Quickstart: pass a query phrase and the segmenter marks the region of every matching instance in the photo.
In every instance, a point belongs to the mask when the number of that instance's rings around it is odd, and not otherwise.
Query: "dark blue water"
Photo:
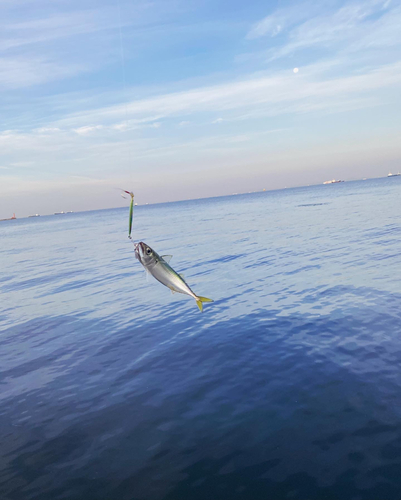
[[[171,265],[184,274],[196,293],[216,299],[199,313],[194,300],[171,292],[156,281],[148,281],[127,238],[128,208],[28,219],[0,223],[0,390],[0,496],[1,500],[40,499],[252,500],[307,499],[400,500],[401,488],[401,177],[142,207],[135,211],[134,234],[163,254],[173,254]]]

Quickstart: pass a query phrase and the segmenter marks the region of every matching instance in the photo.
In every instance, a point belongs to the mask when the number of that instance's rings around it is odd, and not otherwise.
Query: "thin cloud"
[[[132,3],[121,2],[121,7],[125,16],[119,16],[119,10],[117,5],[113,7],[102,5],[95,9],[85,8],[70,9],[68,5],[60,6],[61,14],[52,14],[42,17],[35,12],[25,20],[0,22],[1,31],[0,40],[0,51],[8,50],[14,48],[46,42],[54,41],[59,39],[83,36],[99,32],[116,30],[134,25],[145,25],[150,21],[147,16],[151,3],[146,1]],[[18,20],[22,14],[18,12]],[[10,1],[9,6],[14,7]],[[38,10],[39,14],[44,10]],[[2,18],[5,19],[5,13]]]
[[[86,67],[76,64],[63,64],[54,60],[41,58],[23,57],[17,57],[13,58],[0,58],[0,88],[5,89],[11,89],[27,87],[42,84],[47,82],[71,77],[79,73],[91,70],[91,67]]]
[[[103,129],[103,126],[101,125],[98,125],[94,126],[84,126],[73,130],[79,135],[86,135],[92,132]]]
[[[253,27],[246,38],[255,38],[268,35],[273,36],[273,26],[277,23],[287,28],[286,36],[277,44],[267,50],[266,57],[269,62],[308,48],[317,47],[321,50],[327,50],[334,47],[348,49],[351,44],[356,49],[372,49],[375,45],[379,46],[391,44],[396,45],[400,44],[399,24],[401,20],[400,8],[394,8],[389,11],[390,4],[381,0],[373,0],[365,2],[348,4],[333,12],[317,13],[315,7],[311,7],[306,4],[302,7],[293,7],[285,9],[278,14],[272,14]]]
[[[60,132],[60,128],[56,127],[39,127],[41,128],[34,129],[33,132],[38,132],[36,133],[44,134],[55,133]]]
[[[256,23],[251,28],[245,38],[252,39],[268,36],[274,37],[284,31],[289,31],[292,27],[296,31],[299,27],[299,35],[304,35],[308,38],[323,38],[325,35],[330,37],[334,33],[338,34],[345,29],[353,27],[375,13],[379,13],[390,6],[390,2],[383,0],[367,0],[369,1],[351,3],[340,8],[338,10],[324,11],[321,5],[315,3],[307,2],[297,3],[288,7],[277,10]]]
[[[245,37],[250,40],[266,36],[275,37],[283,31],[287,30],[294,25],[303,21],[310,16],[311,6],[309,3],[303,3],[301,6],[298,2],[296,5],[285,8],[279,9],[254,24]]]
[[[342,96],[362,93],[387,88],[401,83],[401,62],[387,65],[374,69],[369,68],[362,72],[341,77],[325,76],[328,69],[340,63],[335,60],[303,67],[303,71],[295,79],[292,70],[282,71],[271,76],[257,77],[245,80],[162,95],[130,102],[125,105],[112,106],[70,115],[55,123],[54,126],[62,128],[75,127],[89,127],[88,123],[98,123],[107,126],[108,122],[117,120],[126,115],[133,120],[151,120],[158,112],[160,117],[190,116],[195,113],[211,113],[217,110],[224,111],[262,106],[266,107],[284,105],[287,110],[289,103],[295,103],[306,98],[314,100],[330,99],[335,96]],[[219,117],[217,122],[225,118]]]

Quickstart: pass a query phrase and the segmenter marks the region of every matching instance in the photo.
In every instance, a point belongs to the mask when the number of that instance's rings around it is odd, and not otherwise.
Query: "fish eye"
[[[150,255],[151,254],[151,250],[152,249],[148,248],[146,250],[147,255]]]

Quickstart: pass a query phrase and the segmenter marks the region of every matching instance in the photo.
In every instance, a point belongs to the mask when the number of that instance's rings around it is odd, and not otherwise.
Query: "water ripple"
[[[400,496],[401,434],[400,390],[401,338],[401,225],[394,218],[393,209],[401,193],[386,180],[344,184],[337,190],[326,186],[137,208],[135,232],[160,253],[172,253],[178,271],[186,270],[186,278],[195,291],[216,299],[200,314],[193,299],[171,294],[156,281],[147,282],[130,244],[122,239],[126,231],[126,209],[74,215],[64,221],[54,218],[29,219],[1,226],[2,259],[10,264],[0,275],[1,364],[0,369],[0,497],[6,500],[105,499],[188,500],[331,499],[398,500]],[[22,227],[32,247],[20,244]]]

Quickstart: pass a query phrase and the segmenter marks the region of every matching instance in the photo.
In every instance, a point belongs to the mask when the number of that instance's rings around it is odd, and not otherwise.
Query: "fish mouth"
[[[135,257],[141,262],[142,257],[144,253],[144,244],[143,242],[139,242],[139,243],[134,244],[135,252]]]

